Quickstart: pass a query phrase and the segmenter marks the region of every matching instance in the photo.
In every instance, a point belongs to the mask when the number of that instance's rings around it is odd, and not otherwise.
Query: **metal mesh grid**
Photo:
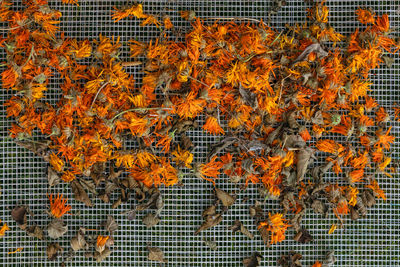
[[[162,189],[165,207],[161,215],[162,221],[150,231],[141,222],[142,213],[134,221],[129,221],[120,212],[131,208],[131,203],[124,204],[114,211],[109,205],[96,200],[94,208],[85,208],[83,204],[71,200],[72,211],[80,211],[80,215],[64,217],[70,229],[59,245],[68,250],[69,241],[83,223],[88,228],[95,228],[110,215],[114,216],[120,226],[114,237],[116,242],[111,255],[98,266],[158,266],[159,264],[147,260],[147,243],[162,248],[168,261],[164,266],[241,266],[242,259],[259,250],[263,257],[262,266],[275,266],[277,258],[293,249],[302,254],[304,266],[309,266],[329,250],[336,250],[337,266],[400,266],[400,179],[396,173],[392,179],[381,175],[377,178],[388,197],[388,202],[379,201],[366,217],[354,222],[346,219],[345,227],[328,236],[327,231],[334,220],[332,216],[325,218],[310,211],[302,222],[314,237],[314,241],[304,245],[292,241],[293,232],[289,233],[286,241],[266,249],[258,235],[252,218],[248,217],[248,206],[261,199],[255,187],[251,187],[239,196],[238,200],[219,226],[195,236],[194,232],[202,222],[201,213],[213,201],[212,184],[190,176],[184,180],[185,186]],[[1,185],[0,206],[0,218],[10,226],[11,230],[0,242],[0,265],[15,266],[58,266],[61,261],[49,262],[46,256],[46,243],[27,236],[10,218],[10,209],[17,204],[27,204],[36,215],[35,219],[39,226],[44,227],[50,222],[45,212],[48,207],[47,193],[62,192],[72,200],[70,187],[60,185],[56,188],[48,189],[46,174],[47,164],[41,159],[15,144],[7,135],[12,122],[5,117],[5,109],[2,105],[13,92],[2,90],[0,94],[1,109],[0,124]],[[60,0],[50,1],[50,5],[63,13],[61,27],[68,37],[93,39],[100,34],[120,36],[122,42],[134,39],[145,41],[158,36],[159,31],[151,27],[139,27],[139,21],[126,19],[116,24],[111,21],[110,12],[114,6],[124,5],[125,1],[79,1],[80,6],[63,5]],[[201,17],[249,17],[266,19],[272,1],[257,0],[232,1],[228,0],[210,1],[153,0],[143,2],[144,11],[148,13],[168,12],[176,26],[189,26],[177,18],[177,10],[193,10]],[[391,21],[391,27],[397,29],[400,25],[400,1],[335,1],[326,2],[330,9],[330,21],[341,34],[348,34],[361,25],[355,21],[354,11],[360,6],[370,7],[379,14],[387,13]],[[392,68],[383,67],[373,72],[371,78],[374,84],[372,94],[383,107],[390,109],[395,101],[399,102],[400,62],[397,57]],[[271,24],[279,30],[286,24],[300,23],[304,21],[307,4],[302,0],[290,0],[272,19]],[[187,133],[197,147],[194,154],[198,161],[204,161],[204,156],[216,138],[205,134],[199,129]],[[226,228],[239,218],[257,237],[254,241],[240,234],[233,234]],[[97,264],[84,258],[83,253],[79,253],[67,266],[89,266]],[[59,93],[57,77],[53,77],[47,97],[55,102]],[[222,178],[216,184],[222,189],[229,191],[238,190],[237,186]],[[203,242],[204,238],[217,241],[218,251],[210,250]],[[264,210],[279,210],[278,202],[270,200],[263,206]],[[399,142],[394,145],[393,160],[399,160]],[[400,136],[399,123],[393,122],[392,134]],[[25,248],[21,253],[8,255],[7,252],[18,247]],[[135,68],[128,69],[138,81],[140,76]],[[250,201],[242,203],[243,197],[249,197]],[[22,5],[17,1],[14,6],[19,9]],[[128,58],[127,50],[120,57]],[[1,54],[2,62],[6,55]]]

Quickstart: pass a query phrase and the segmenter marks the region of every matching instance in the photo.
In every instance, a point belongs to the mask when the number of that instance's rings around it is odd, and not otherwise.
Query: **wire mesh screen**
[[[334,250],[337,259],[336,266],[400,266],[400,180],[397,173],[391,178],[379,174],[377,178],[387,196],[387,202],[379,201],[367,216],[356,221],[346,219],[345,227],[328,236],[328,229],[335,219],[331,215],[326,218],[311,211],[306,214],[303,224],[310,232],[314,239],[310,244],[300,244],[292,240],[293,232],[288,233],[287,240],[267,248],[258,235],[256,227],[248,209],[256,200],[263,201],[254,185],[238,196],[237,204],[225,214],[221,224],[196,236],[194,232],[202,222],[201,212],[214,201],[212,184],[194,177],[184,178],[184,186],[161,188],[165,204],[160,223],[150,230],[143,225],[141,219],[145,214],[138,213],[134,220],[129,221],[123,212],[132,208],[134,200],[123,204],[117,209],[111,209],[111,205],[95,199],[94,208],[87,208],[81,203],[74,202],[69,186],[62,185],[49,189],[46,176],[47,163],[27,150],[15,144],[9,136],[8,129],[13,122],[5,116],[5,107],[1,105],[0,127],[1,135],[0,151],[1,159],[0,171],[1,175],[0,218],[10,226],[11,230],[0,242],[0,264],[10,266],[59,266],[63,258],[49,263],[46,254],[46,243],[26,235],[11,219],[10,210],[17,204],[27,205],[32,211],[39,226],[44,227],[50,222],[45,212],[48,208],[47,194],[61,192],[71,200],[73,215],[64,217],[70,229],[59,245],[68,250],[69,241],[83,223],[88,228],[95,228],[111,214],[117,221],[120,227],[114,236],[115,242],[111,256],[99,264],[87,259],[80,253],[66,264],[72,266],[158,266],[159,263],[147,261],[147,245],[156,246],[164,251],[167,262],[164,266],[241,266],[242,260],[258,250],[263,257],[261,266],[276,266],[277,258],[293,250],[302,254],[304,266],[310,266],[329,251]],[[120,36],[123,43],[131,39],[146,41],[159,37],[160,31],[151,26],[141,27],[139,20],[127,19],[114,24],[110,15],[113,7],[125,5],[125,1],[79,1],[79,6],[65,5],[58,0],[49,2],[51,7],[62,11],[61,28],[68,37],[93,40],[101,34],[105,36]],[[178,20],[179,10],[194,10],[199,17],[243,17],[267,20],[273,1],[255,0],[232,1],[228,0],[211,1],[179,0],[143,1],[144,12],[152,14],[168,14],[177,28],[188,29],[189,23]],[[341,1],[326,2],[330,10],[330,22],[339,33],[348,34],[360,26],[353,12],[359,7],[369,7],[379,14],[388,13],[393,30],[400,27],[400,1]],[[373,83],[371,94],[375,96],[379,104],[390,110],[395,102],[400,102],[400,60],[396,57],[392,68],[383,67],[374,71],[371,77]],[[271,16],[271,25],[280,31],[286,24],[304,23],[308,5],[302,0],[289,0],[276,14]],[[217,141],[217,137],[205,134],[200,128],[187,133],[196,147],[194,154],[197,161],[204,162],[210,146]],[[238,218],[256,237],[253,241],[238,233],[232,233],[228,228]],[[60,92],[58,77],[53,76],[46,97],[55,103]],[[229,192],[239,190],[238,186],[221,177],[217,182],[218,187]],[[279,210],[279,202],[268,199],[262,207],[268,211]],[[0,94],[1,104],[12,96],[12,91],[2,90]],[[137,67],[127,69],[139,83],[141,75]],[[399,142],[393,145],[393,160],[399,160]],[[400,134],[398,122],[390,122],[393,126],[392,132],[397,138]],[[211,250],[203,240],[214,240],[218,250]],[[15,254],[6,254],[19,247],[25,248],[20,252]],[[120,58],[128,59],[129,55],[126,47]],[[15,9],[22,8],[22,3],[14,1]],[[0,59],[6,58],[3,52]]]

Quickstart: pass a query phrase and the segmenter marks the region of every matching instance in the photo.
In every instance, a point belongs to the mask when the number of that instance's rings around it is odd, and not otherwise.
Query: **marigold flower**
[[[380,188],[376,180],[372,180],[370,184],[365,186],[365,187],[370,189],[373,190],[373,191],[378,197],[383,199],[386,200],[386,197],[384,191],[381,189]]]
[[[63,168],[64,164],[64,160],[63,162],[56,154],[52,153],[50,156],[50,163],[54,169],[58,172],[61,172]]]
[[[364,177],[364,169],[359,169],[351,171],[349,175],[350,181],[351,183],[362,182]]]
[[[199,167],[198,172],[199,172],[199,176],[204,179],[211,182],[215,185],[215,181],[212,179],[211,179],[207,177],[217,178],[220,173],[219,169],[220,170],[223,166],[223,163],[221,162],[216,162],[217,156],[214,156],[211,160],[211,161],[205,164],[201,164]]]
[[[171,21],[170,17],[166,16],[163,21],[164,25],[165,30],[166,29],[170,29],[173,28],[173,25]]]
[[[373,24],[375,21],[375,16],[371,11],[359,8],[360,9],[357,9],[356,13],[358,17],[357,20],[363,24]]]
[[[359,192],[359,190],[355,187],[349,186],[348,189],[348,201],[349,205],[354,206],[356,205],[357,201],[357,196]]]
[[[395,138],[394,136],[390,136],[389,134],[391,130],[392,127],[390,127],[386,132],[385,134],[382,134],[382,130],[381,129],[376,132],[376,137],[377,135],[378,140],[375,144],[375,148],[376,147],[382,146],[385,149],[387,150],[390,149],[390,144],[394,142]]]
[[[110,237],[108,236],[103,236],[99,235],[97,238],[97,242],[96,243],[97,247],[103,247],[107,244],[106,243]]]
[[[317,260],[312,266],[313,267],[322,267],[322,263]]]
[[[113,8],[117,11],[113,11],[112,19],[116,22],[123,19],[127,17],[133,16],[140,19],[141,18],[146,18],[146,16],[143,12],[142,8],[142,4],[137,4],[123,10],[119,10],[115,8]]]
[[[75,5],[79,6],[78,1],[79,0],[62,0],[62,3],[67,4],[77,4]]]
[[[58,194],[56,198],[55,197],[53,201],[53,194],[51,194],[48,196],[50,203],[50,209],[51,213],[55,218],[59,218],[63,216],[64,214],[68,214],[67,212],[71,210],[71,206],[70,205],[66,205],[68,199],[63,199],[63,195]]]
[[[321,140],[317,142],[316,146],[318,150],[329,153],[334,154],[338,153],[338,145],[334,140],[328,139],[324,139],[326,140]]]
[[[191,164],[193,160],[193,154],[186,150],[182,150],[179,145],[178,146],[177,150],[176,150],[171,153],[174,157],[175,155],[174,161],[178,163],[178,164],[182,164],[186,167],[188,168],[192,168]]]
[[[70,182],[74,180],[76,178],[75,174],[74,174],[70,171],[65,171],[61,177],[61,179],[65,182]]]
[[[286,219],[283,218],[283,214],[279,213],[277,213],[273,214],[269,213],[269,219],[263,222],[260,222],[258,228],[265,227],[270,233],[271,231],[271,244],[274,244],[282,241],[285,240],[285,233],[287,229],[290,225],[286,223]]]
[[[211,116],[207,118],[205,124],[203,125],[203,129],[207,131],[212,134],[218,135],[221,134],[225,134],[224,130],[222,128],[219,124],[217,120],[217,118]]]

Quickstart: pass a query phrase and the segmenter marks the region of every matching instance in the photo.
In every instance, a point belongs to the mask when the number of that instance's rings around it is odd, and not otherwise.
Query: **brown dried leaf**
[[[23,140],[25,141],[15,141],[17,144],[33,152],[37,155],[42,157],[45,156],[45,153],[51,141],[35,141],[35,142],[27,140]]]
[[[77,251],[84,248],[88,246],[88,245],[85,239],[84,233],[82,231],[78,231],[78,233],[72,238],[70,243],[73,250],[76,251]]]
[[[311,44],[306,48],[304,50],[296,59],[294,62],[295,63],[301,61],[302,61],[307,58],[309,54],[313,52],[317,53],[320,57],[326,57],[328,54],[329,53],[324,50],[323,49],[319,43],[314,43],[312,44]]]
[[[39,226],[35,225],[30,227],[26,230],[26,231],[29,236],[39,238],[37,239],[42,240],[44,239],[44,235],[43,231]]]
[[[63,248],[57,243],[50,243],[47,247],[46,251],[48,259],[51,261],[55,260],[57,258],[58,254],[58,253],[63,251]]]
[[[27,210],[25,206],[15,206],[11,212],[12,219],[16,221],[18,225],[22,230],[26,229],[27,225],[27,214],[26,216]]]
[[[48,234],[50,238],[56,239],[62,236],[67,232],[68,228],[61,219],[54,219],[48,226],[47,228]]]
[[[219,224],[222,220],[222,216],[221,214],[217,214],[213,216],[207,216],[204,222],[203,223],[195,233],[195,235],[196,235],[202,231],[206,230]]]
[[[322,266],[324,267],[328,267],[332,265],[336,262],[336,257],[334,255],[334,251],[329,251],[331,252],[328,252],[325,258],[322,263]]]
[[[105,259],[110,255],[111,255],[112,251],[108,248],[107,247],[100,253],[96,251],[93,256],[96,260],[99,263],[103,261]]]
[[[231,231],[235,232],[239,231],[251,239],[254,239],[254,235],[246,228],[240,220],[235,220],[234,224],[228,229],[233,230]]]
[[[167,261],[168,260],[164,259],[164,254],[162,250],[156,247],[148,247],[149,255],[148,254],[148,259],[151,261],[157,261],[162,263],[166,263]]]
[[[227,207],[231,206],[235,202],[235,198],[231,196],[231,195],[224,191],[220,189],[217,188],[215,189],[217,198],[221,201],[223,206]]]
[[[302,255],[293,251],[291,251],[290,250],[289,255],[282,255],[280,259],[278,260],[278,264],[283,267],[301,267],[302,265],[300,261],[302,259]]]
[[[76,200],[82,202],[87,206],[92,207],[93,205],[86,192],[83,188],[81,184],[76,180],[73,180],[70,184],[72,191]]]
[[[92,193],[96,195],[97,195],[97,192],[96,187],[93,181],[92,180],[80,179],[79,181],[83,188]]]
[[[107,231],[111,234],[117,230],[119,225],[117,223],[114,218],[115,217],[113,217],[109,215],[107,217],[107,221],[105,223],[105,227]]]
[[[312,241],[313,239],[309,232],[305,229],[301,229],[301,230],[297,232],[293,239],[298,242],[301,243],[308,243]]]
[[[322,214],[325,214],[327,210],[326,206],[322,201],[318,200],[314,200],[311,205],[311,207],[314,211],[314,212]]]
[[[313,153],[313,151],[311,148],[307,147],[307,148],[301,150],[297,152],[297,176],[297,183],[298,183],[303,180],[309,164],[310,163],[310,159]]]
[[[61,179],[59,175],[57,173],[53,168],[49,166],[48,169],[48,182],[50,187],[54,186],[60,183]]]
[[[256,267],[260,266],[261,261],[262,257],[258,252],[256,252],[251,256],[249,257],[244,259],[243,261],[243,265],[246,267]]]
[[[259,228],[260,235],[265,245],[269,245],[269,237],[268,230],[264,227],[260,227],[262,228]]]
[[[150,213],[146,215],[142,220],[144,224],[145,224],[147,228],[150,228],[158,224],[160,220],[160,218],[151,213]]]
[[[209,207],[203,211],[202,216],[202,217],[206,217],[211,215],[215,215],[216,213],[216,207],[217,206],[213,205]]]

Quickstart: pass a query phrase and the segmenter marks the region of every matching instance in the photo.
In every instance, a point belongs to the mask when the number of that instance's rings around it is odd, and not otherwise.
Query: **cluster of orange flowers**
[[[15,91],[15,95],[6,102],[8,116],[14,118],[15,122],[10,130],[12,137],[22,141],[32,141],[32,135],[45,134],[49,149],[43,156],[67,183],[81,176],[89,176],[93,170],[107,163],[114,167],[126,170],[134,179],[143,182],[146,186],[175,185],[183,176],[183,169],[192,169],[196,175],[214,183],[221,173],[231,177],[242,177],[242,183],[262,184],[271,196],[280,197],[287,191],[295,191],[296,196],[292,208],[293,212],[301,212],[306,206],[298,204],[308,197],[307,192],[323,183],[308,176],[308,162],[302,162],[302,158],[325,157],[330,169],[349,183],[327,184],[321,189],[328,194],[335,192],[339,195],[328,199],[338,217],[349,212],[349,206],[356,206],[361,191],[371,190],[375,196],[386,198],[375,179],[368,179],[364,173],[375,169],[388,175],[391,159],[387,154],[394,139],[386,125],[390,115],[367,94],[371,85],[367,73],[383,64],[388,54],[397,52],[400,47],[391,36],[387,15],[378,16],[367,10],[357,9],[358,20],[366,26],[349,36],[348,41],[328,23],[328,8],[321,3],[309,10],[309,22],[302,25],[295,25],[279,33],[261,21],[257,24],[237,21],[206,23],[189,12],[182,12],[182,16],[192,22],[192,28],[186,35],[185,42],[172,41],[165,31],[162,37],[147,43],[131,40],[130,47],[133,62],[123,62],[118,58],[119,38],[100,36],[94,40],[77,40],[64,37],[57,27],[61,13],[48,7],[46,0],[25,0],[26,10],[12,12],[10,1],[0,3],[0,20],[9,24],[8,36],[0,41],[7,54],[7,68],[2,74],[3,88]],[[202,115],[206,118],[201,128],[208,134],[225,136],[219,145],[236,148],[226,154],[223,149],[209,157],[209,162],[195,163],[190,144],[180,141],[187,129],[195,125],[194,121]],[[144,14],[140,4],[112,12],[112,18],[116,21],[129,17],[143,19],[143,25],[152,24],[167,30],[174,27],[166,16],[161,23],[156,16]],[[283,241],[288,224],[279,212],[258,225],[271,232],[271,243]],[[56,75],[63,81],[59,88],[60,100],[55,105],[46,100],[49,78]],[[60,217],[70,209],[60,198],[50,198],[53,216]],[[141,64],[144,75],[140,88],[126,69]],[[136,138],[137,149],[127,149],[126,140]],[[334,140],[325,138],[334,134],[344,137]],[[295,174],[295,183],[288,181],[291,172]],[[99,237],[98,244],[102,245],[106,240]],[[89,57],[94,64],[85,64]],[[351,146],[354,141],[360,146]]]

